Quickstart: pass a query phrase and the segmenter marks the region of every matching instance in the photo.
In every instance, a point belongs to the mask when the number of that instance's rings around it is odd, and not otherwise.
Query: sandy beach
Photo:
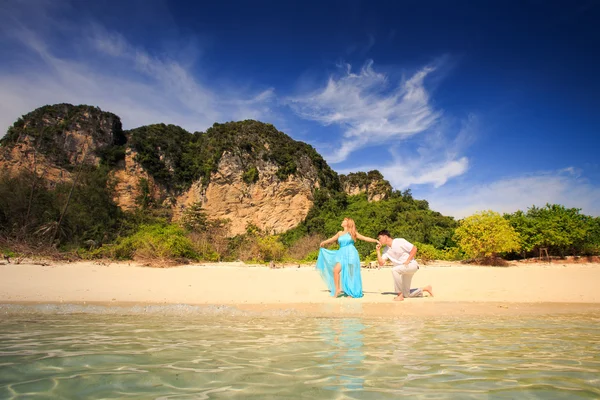
[[[168,268],[152,268],[130,263],[103,264],[91,262],[39,264],[29,263],[0,265],[0,304],[59,303],[117,305],[152,304],[227,305],[250,310],[278,310],[291,308],[307,312],[312,315],[344,313],[380,316],[436,314],[460,314],[578,312],[600,311],[600,295],[596,287],[600,281],[600,264],[539,264],[504,267],[488,267],[438,263],[421,267],[413,280],[413,286],[433,285],[434,297],[430,297],[394,302],[393,285],[390,268],[362,270],[364,297],[360,299],[330,297],[317,271],[310,267],[289,267],[276,269],[232,263],[190,265]]]

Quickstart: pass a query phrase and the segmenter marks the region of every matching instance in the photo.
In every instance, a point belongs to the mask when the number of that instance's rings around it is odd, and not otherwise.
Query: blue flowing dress
[[[356,298],[363,297],[359,255],[354,245],[354,241],[349,233],[342,235],[337,239],[340,246],[339,250],[329,250],[321,247],[318,257],[316,267],[329,289],[333,297],[335,294],[334,271],[334,266],[339,262],[341,265],[341,290],[347,295]]]

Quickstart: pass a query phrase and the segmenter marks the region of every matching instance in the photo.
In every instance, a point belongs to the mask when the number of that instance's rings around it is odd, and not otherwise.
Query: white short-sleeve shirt
[[[413,248],[415,246],[406,240],[401,238],[397,238],[392,240],[392,246],[386,247],[382,255],[382,260],[390,260],[393,264],[398,265],[405,263],[409,257],[409,253]]]

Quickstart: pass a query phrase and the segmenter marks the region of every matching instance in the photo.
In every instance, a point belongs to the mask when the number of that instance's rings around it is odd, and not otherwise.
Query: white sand
[[[544,264],[501,267],[461,266],[422,266],[413,279],[413,287],[432,284],[435,297],[393,302],[391,269],[385,268],[378,270],[362,269],[364,297],[360,299],[343,298],[339,299],[331,298],[318,273],[310,267],[273,269],[259,266],[243,266],[233,263],[185,266],[170,268],[150,268],[127,263],[104,265],[91,262],[55,263],[48,266],[28,264],[12,264],[0,265],[0,303],[111,303],[221,304],[247,308],[273,309],[292,304],[308,311],[328,310],[332,312],[359,307],[358,312],[379,315],[391,315],[411,313],[425,313],[442,314],[466,310],[499,311],[506,309],[540,312],[564,309],[563,303],[580,306],[571,310],[600,310],[600,295],[597,287],[600,282],[600,264]]]

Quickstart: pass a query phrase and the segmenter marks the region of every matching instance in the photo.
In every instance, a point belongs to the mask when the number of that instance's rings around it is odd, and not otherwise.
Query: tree
[[[462,220],[455,232],[455,238],[459,245],[467,255],[473,258],[494,257],[499,253],[504,253],[514,251],[518,251],[520,247],[518,233],[510,226],[509,222],[498,213],[491,211],[482,211]]]
[[[519,234],[522,247],[525,252],[538,251],[542,247],[548,248],[551,254],[564,256],[569,251],[573,254],[578,254],[586,251],[586,246],[593,242],[593,219],[580,213],[580,209],[574,208],[566,208],[562,205],[552,204],[540,208],[533,206],[526,213],[518,211],[505,217],[511,225]]]

